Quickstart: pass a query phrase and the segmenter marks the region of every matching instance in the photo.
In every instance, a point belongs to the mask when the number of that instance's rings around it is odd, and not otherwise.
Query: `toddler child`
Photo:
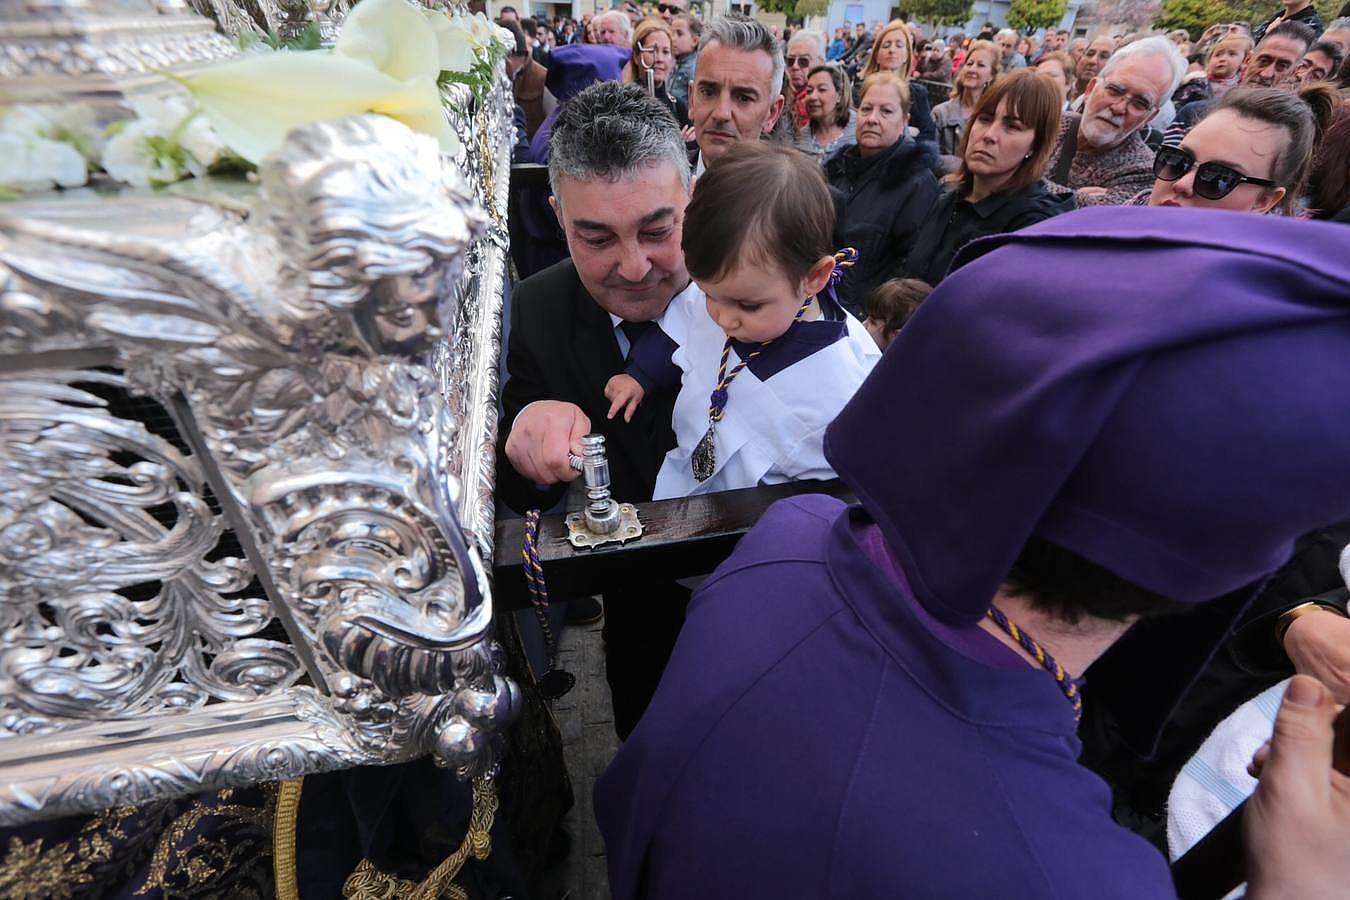
[[[892,343],[899,331],[933,290],[932,286],[919,279],[906,278],[902,279],[891,279],[877,286],[867,297],[865,306],[866,316],[863,325],[883,352]]]
[[[733,146],[699,179],[684,218],[682,246],[688,271],[700,290],[682,293],[633,346],[626,373],[614,376],[604,389],[612,417],[622,411],[628,419],[650,385],[681,383],[672,418],[678,446],[668,453],[657,478],[654,500],[795,480],[835,478],[823,452],[823,433],[881,356],[864,327],[823,292],[851,262],[847,254],[831,254],[834,206],[819,166],[792,148],[750,142]]]

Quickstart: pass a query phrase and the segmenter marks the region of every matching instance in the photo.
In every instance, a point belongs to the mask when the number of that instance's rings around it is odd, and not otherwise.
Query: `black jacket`
[[[932,169],[936,156],[932,147],[904,136],[895,145],[873,157],[862,159],[856,146],[847,147],[824,162],[827,181],[836,192],[837,218],[834,235],[838,248],[853,247],[860,253],[857,265],[845,275],[837,290],[841,305],[861,318],[866,295],[908,255],[914,236],[922,223],[929,218],[940,191]]]
[[[932,213],[923,223],[914,240],[912,251],[897,274],[920,279],[935,286],[948,274],[953,258],[962,247],[979,238],[1018,230],[1074,208],[1073,195],[1057,195],[1050,192],[1042,182],[1038,181],[1019,191],[994,194],[974,204],[960,198],[956,189],[950,188],[944,191]]]
[[[501,393],[502,413],[498,431],[496,497],[517,512],[553,506],[562,496],[565,485],[542,490],[516,472],[504,455],[505,443],[516,415],[530,402],[546,399],[570,402],[580,407],[591,421],[592,430],[605,436],[614,497],[620,501],[650,501],[659,466],[675,442],[671,421],[676,388],[657,389],[646,396],[629,423],[605,419],[609,404],[602,395],[608,379],[625,368],[611,319],[581,284],[573,262],[569,258],[518,283],[512,294],[507,357],[508,376]]]
[[[931,143],[936,145],[938,139],[936,125],[931,114],[931,104],[926,87],[915,80],[908,81],[911,100],[909,118],[909,125],[917,130],[917,140],[921,143]],[[853,105],[855,109],[861,104],[862,78],[854,81],[853,92]]]

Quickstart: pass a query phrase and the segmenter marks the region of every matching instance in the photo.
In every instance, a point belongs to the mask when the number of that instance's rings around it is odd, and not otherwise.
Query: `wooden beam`
[[[626,544],[611,544],[588,550],[578,550],[569,543],[563,513],[542,518],[537,546],[551,597],[592,595],[655,578],[666,581],[710,573],[734,548],[738,541],[775,501],[798,494],[821,493],[852,502],[852,496],[839,480],[794,482],[635,505],[644,528],[643,536]],[[522,567],[523,518],[497,519],[495,530],[494,589],[498,609],[520,609],[529,605]]]

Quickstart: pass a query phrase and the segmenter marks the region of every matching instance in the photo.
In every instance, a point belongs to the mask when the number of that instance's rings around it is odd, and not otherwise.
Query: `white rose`
[[[6,110],[0,117],[0,134],[27,139],[49,137],[54,129],[52,120],[41,110],[35,107],[24,105],[16,105]]]
[[[199,177],[204,174],[206,169],[217,162],[224,150],[224,145],[204,115],[196,114],[183,128],[178,138],[178,142],[190,155],[189,168]]]
[[[185,171],[171,159],[154,152],[148,140],[153,137],[165,137],[150,122],[138,119],[130,122],[107,141],[104,149],[102,163],[106,172],[115,179],[137,187],[149,187],[155,184],[173,183],[184,177]]]
[[[87,179],[87,167],[84,157],[72,145],[39,137],[24,137],[17,134],[0,134],[0,185],[14,189],[29,191],[51,189],[54,185],[73,187],[85,184]]]

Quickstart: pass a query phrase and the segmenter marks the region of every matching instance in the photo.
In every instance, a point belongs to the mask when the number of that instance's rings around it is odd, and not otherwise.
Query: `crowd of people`
[[[695,162],[695,175],[735,141],[761,136],[798,149],[818,162],[837,200],[836,242],[857,245],[862,260],[841,293],[846,310],[861,316],[867,295],[891,278],[919,278],[934,286],[946,276],[958,249],[979,237],[1021,228],[1071,209],[1102,205],[1173,205],[1238,209],[1320,219],[1350,217],[1344,100],[1350,87],[1350,17],[1335,18],[1324,29],[1301,10],[1252,28],[1243,23],[1215,24],[1192,42],[1190,34],[1100,36],[1070,41],[1068,31],[1049,30],[1039,39],[989,25],[975,37],[925,38],[921,26],[900,22],[837,29],[834,36],[793,28],[782,39],[765,27],[763,55],[774,59],[755,78],[740,72],[731,103],[705,102],[694,80],[705,26],[677,0],[644,19],[633,4],[573,23],[520,20],[506,7],[500,21],[518,37],[508,64],[519,106],[519,161],[548,162],[549,113],[589,84],[610,79],[636,83],[669,106]],[[535,217],[540,244],[554,246],[549,263],[566,255],[562,239],[546,211]],[[711,79],[725,82],[719,41],[712,41]],[[1258,125],[1266,143],[1257,148],[1241,138]]]
[[[605,594],[605,658],[622,748],[595,795],[615,896],[1173,896],[1158,829],[1167,816],[1153,750],[1193,751],[1227,710],[1290,675],[1285,732],[1275,782],[1304,779],[1303,804],[1270,787],[1253,800],[1249,897],[1338,897],[1350,859],[1321,836],[1350,834],[1350,781],[1328,773],[1330,715],[1350,697],[1350,625],[1334,553],[1304,551],[1313,532],[1338,548],[1350,542],[1350,416],[1344,415],[1350,335],[1350,18],[1311,21],[1297,0],[1257,28],[1229,22],[1192,34],[1034,38],[989,26],[974,38],[931,39],[907,22],[781,35],[742,15],[700,21],[678,0],[646,18],[631,4],[572,24],[568,41],[529,38],[529,24],[502,18],[518,39],[510,60],[526,159],[549,167],[533,237],[556,240],[560,258],[513,289],[497,479],[499,500],[520,513],[560,502],[585,433],[605,435],[615,496],[640,501],[839,476],[858,504],[811,496],[775,506],[696,593],[658,574]],[[1260,645],[1269,668],[1224,679],[1215,667],[1237,640]],[[1194,667],[1134,641],[1152,623],[1187,637]],[[1142,697],[1122,688],[1147,667],[1162,686]],[[1277,589],[1294,570],[1306,591]]]

